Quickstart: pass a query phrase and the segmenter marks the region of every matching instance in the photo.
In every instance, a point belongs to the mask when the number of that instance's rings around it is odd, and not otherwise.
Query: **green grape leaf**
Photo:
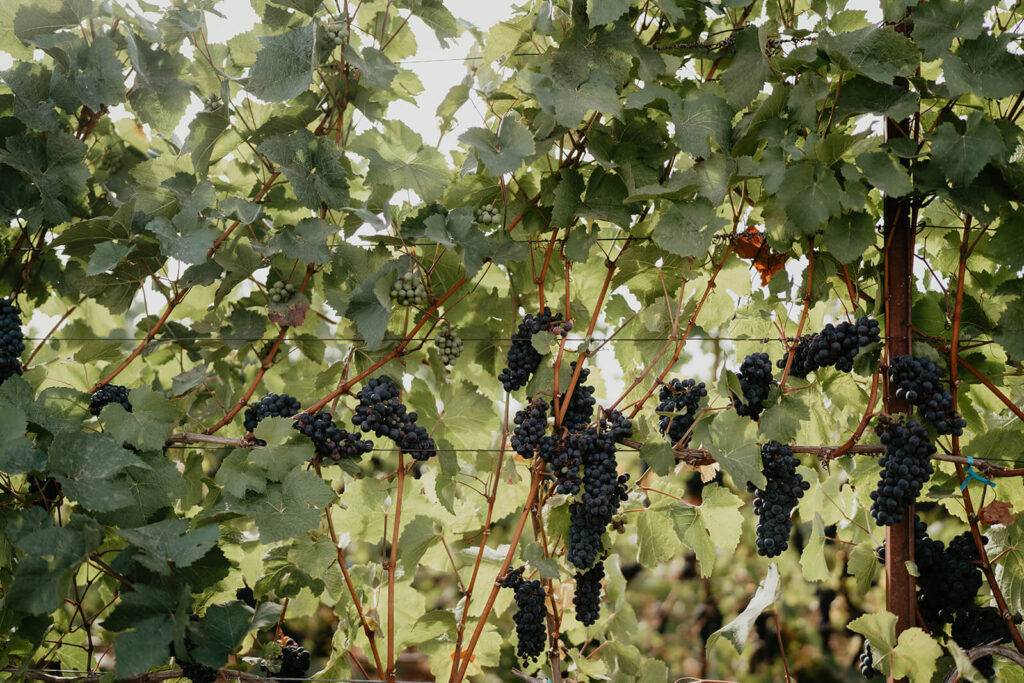
[[[110,435],[97,433],[61,432],[54,439],[50,446],[47,468],[61,485],[66,496],[88,510],[97,511],[110,511],[129,505],[133,499],[127,482],[120,475],[126,467],[147,467],[141,459],[123,448]]]
[[[737,486],[742,487],[749,481],[762,490],[766,484],[761,468],[760,449],[756,442],[756,426],[746,417],[741,417],[731,410],[716,416],[711,425],[707,440],[701,446],[709,450],[724,472],[732,477]],[[695,430],[695,436],[706,434],[703,430]]]
[[[316,527],[319,521],[322,507],[333,500],[335,492],[312,471],[294,469],[286,476],[280,485],[274,484],[268,486],[263,496],[257,499],[247,499],[241,508],[248,512],[259,528],[261,541],[266,544],[288,539]]]
[[[893,197],[899,197],[909,194],[913,189],[913,184],[905,168],[889,155],[879,151],[868,151],[857,156],[856,161],[858,166],[871,184],[879,189],[883,194]]]
[[[217,542],[219,531],[217,525],[208,525],[189,532],[189,522],[181,519],[170,519],[133,529],[122,529],[118,531],[121,536],[141,550],[136,556],[139,562],[155,572],[162,574],[171,574],[171,565],[186,567],[203,557]]]
[[[858,590],[862,594],[867,592],[874,584],[875,577],[880,567],[875,552],[874,544],[870,541],[863,541],[852,549],[847,569],[848,573],[856,578]]]
[[[652,236],[658,246],[678,256],[703,258],[712,243],[714,235],[720,230],[726,227],[727,221],[716,213],[715,207],[705,199],[699,198],[686,204],[674,203],[659,217]]]
[[[179,77],[186,69],[189,63],[187,58],[158,47],[154,48],[133,33],[127,33],[125,37],[127,51],[136,75],[134,83],[128,96],[129,103],[142,121],[149,124],[158,130],[174,130],[189,103],[190,85]]]
[[[657,566],[676,555],[680,546],[680,540],[676,532],[672,516],[663,509],[651,507],[637,516],[636,522],[637,528],[637,542],[638,550],[637,561],[644,566]]]
[[[996,124],[978,114],[973,114],[968,117],[965,131],[961,134],[953,123],[945,122],[936,127],[931,139],[931,156],[940,166],[951,182],[957,185],[968,185],[989,162],[1001,156],[1005,151],[1005,144]]]
[[[615,21],[627,11],[630,5],[629,0],[587,0],[587,14],[591,27],[601,26]]]
[[[112,403],[104,407],[101,418],[107,431],[117,440],[126,442],[142,450],[155,450],[162,449],[180,415],[178,408],[161,393],[153,390],[146,386],[140,386],[131,390],[129,397],[134,412],[128,413],[120,404]]]
[[[459,140],[472,148],[493,175],[501,175],[514,171],[519,168],[525,158],[534,152],[533,138],[528,129],[512,118],[505,118],[501,123],[497,134],[485,128],[471,128],[460,136]]]
[[[947,52],[943,57],[943,73],[951,96],[961,96],[967,94],[974,94],[984,97],[997,99],[1015,94],[1024,88],[1024,67],[1016,56],[1007,50],[1007,42],[1012,39],[1008,33],[1001,36],[982,35],[972,40],[964,40],[954,54]]]
[[[920,52],[913,42],[897,32],[890,26],[878,27],[870,26],[861,29],[836,35],[823,35],[819,38],[822,49],[843,69],[862,74],[881,83],[890,84],[895,76],[910,76],[920,62]]]
[[[876,243],[876,231],[874,218],[870,214],[861,212],[846,212],[841,215],[832,219],[827,225],[821,238],[821,245],[840,262],[846,264],[857,262],[868,248]]]
[[[675,455],[671,445],[664,440],[653,436],[644,443],[639,452],[640,459],[649,466],[656,475],[661,476],[666,476],[672,471],[676,464]]]
[[[997,330],[993,335],[993,339],[1002,346],[1010,357],[1017,359],[1024,358],[1024,298],[1014,298],[1006,307],[1000,317]]]
[[[816,514],[812,523],[811,535],[801,554],[800,562],[805,580],[817,582],[829,580],[830,575],[826,561],[824,548],[825,544],[824,525],[821,516]]]
[[[289,258],[294,258],[307,263],[316,263],[320,264],[330,262],[332,257],[328,242],[330,238],[338,233],[338,228],[322,219],[314,217],[305,217],[294,226],[290,226],[277,230],[267,246],[271,252],[279,252]]]
[[[417,515],[404,525],[399,540],[399,557],[407,574],[413,574],[424,554],[441,539],[441,532],[437,527],[437,523],[431,518],[424,515]]]
[[[774,562],[769,565],[765,578],[761,581],[755,594],[743,611],[733,620],[711,635],[708,639],[705,646],[707,651],[711,651],[717,641],[724,637],[733,647],[737,653],[741,653],[745,647],[751,630],[758,616],[766,609],[770,607],[778,600],[781,588],[778,565]]]
[[[346,207],[349,201],[349,187],[341,150],[322,136],[318,137],[304,129],[297,132],[279,135],[266,139],[257,149],[279,165],[299,201],[308,208],[318,210],[323,204],[332,209],[340,209]]]
[[[251,622],[255,611],[240,601],[234,601],[226,604],[211,605],[197,623],[191,625],[190,630],[193,634],[193,640],[196,644],[191,653],[195,660],[207,666],[218,668],[227,664],[229,655],[234,653],[250,629]]]
[[[964,2],[954,2],[950,0],[928,0],[913,10],[914,21],[913,40],[922,48],[924,60],[934,60],[942,56],[955,39],[976,39],[984,29],[983,23],[986,12],[991,6],[988,0],[968,0]]]
[[[115,636],[115,649],[118,654],[115,665],[117,678],[125,678],[136,675],[165,663],[168,658],[168,644],[174,640],[174,622],[165,615],[156,615],[140,619],[134,624],[135,629]]]
[[[316,23],[310,23],[282,34],[258,37],[261,47],[250,71],[247,86],[247,90],[266,102],[282,102],[296,97],[309,88],[312,81],[314,66],[314,46],[316,30]]]
[[[734,34],[735,53],[728,67],[722,75],[722,82],[729,104],[735,108],[744,108],[755,98],[771,75],[771,68],[764,53],[768,29],[767,24],[759,27],[750,26]]]

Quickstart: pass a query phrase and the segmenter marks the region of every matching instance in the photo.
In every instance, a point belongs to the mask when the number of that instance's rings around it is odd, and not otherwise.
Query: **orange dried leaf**
[[[761,285],[766,286],[774,275],[783,267],[789,255],[777,253],[766,243],[764,234],[753,227],[749,227],[733,240],[733,249],[740,258],[751,260],[752,265],[759,273],[761,277]]]

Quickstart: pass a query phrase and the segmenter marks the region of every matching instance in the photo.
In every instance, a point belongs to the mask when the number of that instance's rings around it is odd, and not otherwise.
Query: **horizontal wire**
[[[290,677],[276,676],[269,678],[247,673],[243,676],[221,670],[221,675],[226,678],[232,680],[259,681],[315,681],[325,683],[387,683],[381,679],[324,678]],[[65,675],[73,675],[93,677],[102,677],[110,672],[97,671],[54,669],[27,669],[24,673],[38,674],[52,676],[56,674]],[[426,681],[408,681],[405,683],[431,683]],[[16,671],[12,667],[2,671]]]

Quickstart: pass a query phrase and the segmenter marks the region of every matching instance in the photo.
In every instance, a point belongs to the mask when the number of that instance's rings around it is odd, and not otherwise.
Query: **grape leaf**
[[[733,620],[710,635],[704,648],[710,652],[718,640],[723,637],[731,644],[737,653],[741,653],[745,647],[750,631],[759,615],[766,609],[770,607],[778,600],[780,592],[779,574],[778,565],[774,562],[769,565],[765,578],[761,581],[755,594],[743,611]]]
[[[250,71],[247,85],[247,89],[262,100],[269,102],[282,102],[293,98],[308,89],[312,81],[314,66],[314,46],[316,27],[314,21],[279,35],[261,36],[259,40],[261,48]]]

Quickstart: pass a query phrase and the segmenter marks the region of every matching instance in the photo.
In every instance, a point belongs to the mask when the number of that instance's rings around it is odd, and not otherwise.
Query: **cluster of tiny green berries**
[[[476,222],[486,225],[496,225],[501,223],[501,210],[496,206],[482,206],[476,210],[475,215]]]
[[[443,363],[447,366],[453,365],[463,350],[463,343],[461,339],[451,326],[445,326],[438,332],[435,342]]]
[[[328,38],[332,41],[335,46],[340,46],[345,44],[347,38],[348,30],[345,22],[337,21],[329,23],[326,27],[326,31]]]
[[[416,271],[408,271],[399,277],[392,286],[391,293],[391,297],[394,302],[401,306],[415,306],[420,307],[426,304],[427,300],[427,292],[420,280],[419,275]]]
[[[273,303],[281,303],[290,300],[297,290],[296,286],[291,283],[286,283],[282,281],[277,281],[268,287],[267,293],[269,300]]]

